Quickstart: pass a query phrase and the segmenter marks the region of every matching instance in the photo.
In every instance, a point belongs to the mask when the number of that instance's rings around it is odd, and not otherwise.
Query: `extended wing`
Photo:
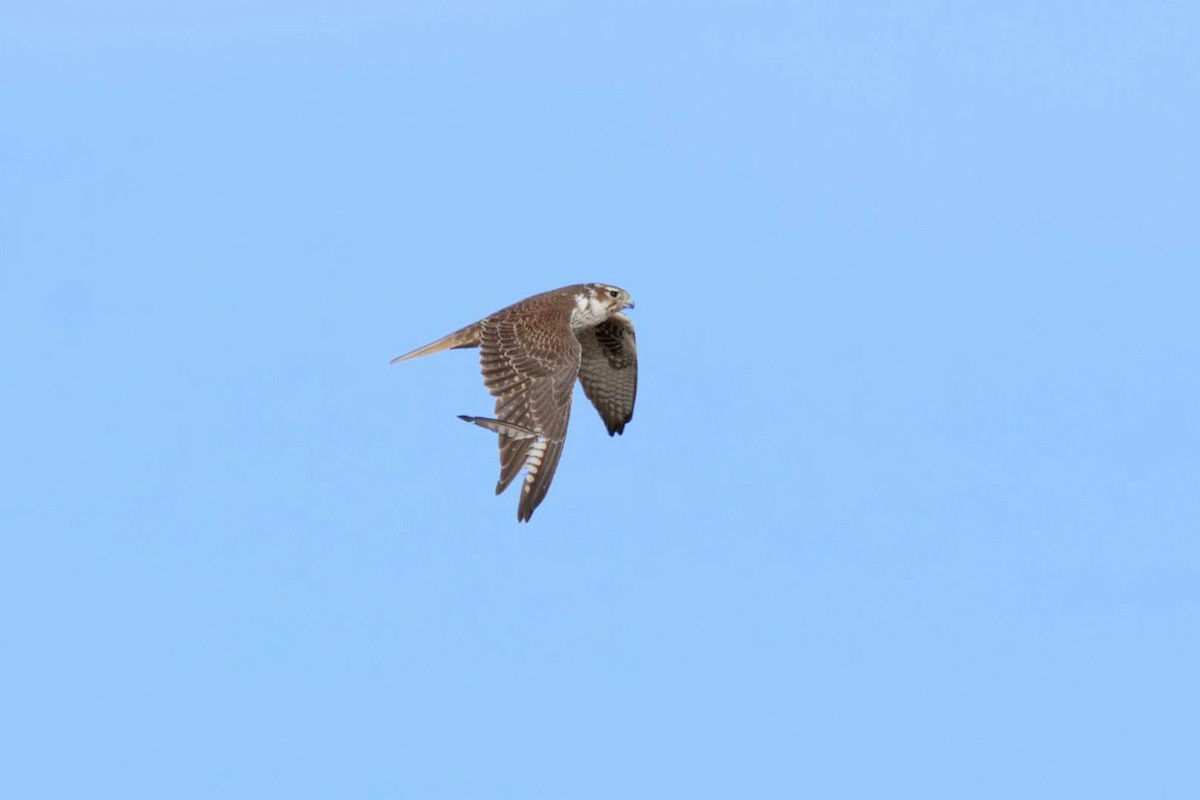
[[[578,376],[586,395],[598,411],[610,435],[622,433],[626,424],[632,419],[637,387],[637,360],[635,335],[632,323],[625,315],[617,313],[603,323],[576,333],[583,349]]]

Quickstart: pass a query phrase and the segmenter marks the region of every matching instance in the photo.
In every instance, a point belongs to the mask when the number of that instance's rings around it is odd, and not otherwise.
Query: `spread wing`
[[[631,320],[619,313],[613,315],[606,321],[577,333],[582,351],[579,372],[579,379],[586,395],[598,411],[610,435],[622,433],[626,424],[632,419],[637,387],[637,359],[634,329]]]
[[[495,493],[503,493],[523,467],[527,469],[518,506],[518,520],[527,521],[550,487],[563,447],[569,418],[572,388],[579,370],[580,345],[570,330],[568,311],[544,306],[525,309],[518,305],[481,321],[480,360],[485,386],[495,398],[496,429],[499,434],[500,474]],[[535,437],[519,435],[522,431],[535,432]]]

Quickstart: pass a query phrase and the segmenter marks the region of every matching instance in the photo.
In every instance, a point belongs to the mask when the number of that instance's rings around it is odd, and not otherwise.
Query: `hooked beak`
[[[635,306],[634,301],[630,298],[623,302],[623,308],[633,309]]]

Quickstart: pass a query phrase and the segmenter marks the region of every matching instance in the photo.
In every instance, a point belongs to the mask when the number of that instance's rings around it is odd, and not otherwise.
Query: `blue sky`
[[[1200,321],[1200,110],[1200,11],[1194,3],[1043,2],[281,3],[22,3],[7,9],[0,37],[0,366],[5,378],[0,603],[3,796],[156,798],[1195,797],[1200,708]],[[593,279],[633,293],[642,372],[636,418],[612,440],[580,394],[556,484],[528,526],[515,523],[516,494],[494,497],[494,441],[454,416],[491,410],[471,351],[389,366],[388,359],[531,293]]]

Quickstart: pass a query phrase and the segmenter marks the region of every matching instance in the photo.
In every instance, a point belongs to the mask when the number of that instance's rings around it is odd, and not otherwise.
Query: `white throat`
[[[610,315],[609,307],[597,297],[589,293],[585,292],[574,295],[575,307],[572,311],[570,321],[571,328],[576,331],[593,326],[605,321]]]

